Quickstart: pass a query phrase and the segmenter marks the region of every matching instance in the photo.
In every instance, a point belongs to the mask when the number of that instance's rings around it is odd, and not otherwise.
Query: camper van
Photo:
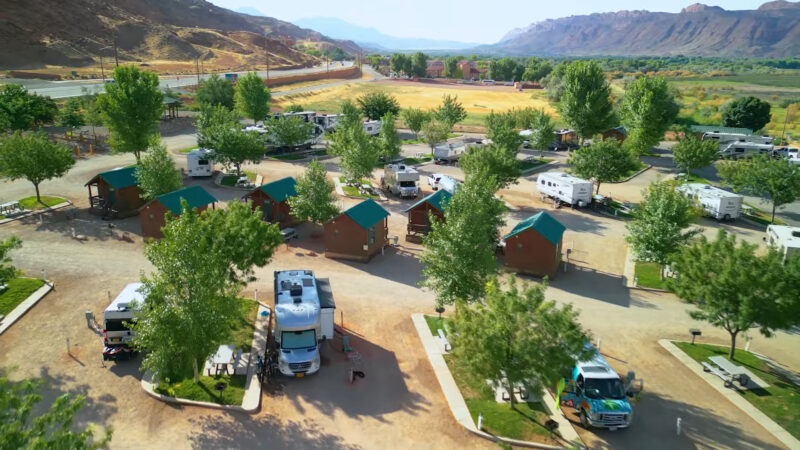
[[[725,144],[726,143],[720,144],[720,149],[718,153],[718,157],[735,159],[753,157],[763,154],[770,155],[774,147],[770,144],[762,144],[750,142],[745,142],[739,141]]]
[[[417,197],[419,193],[419,188],[418,184],[419,178],[419,172],[414,169],[403,164],[387,164],[384,169],[384,174],[381,178],[381,187],[386,190],[394,194],[404,198],[409,197]]]
[[[436,191],[441,188],[453,195],[460,185],[458,181],[453,178],[446,175],[437,173],[429,175],[428,179],[428,183],[432,190]]]
[[[198,148],[187,153],[187,172],[190,177],[208,177],[212,176],[214,170],[212,161],[213,155],[213,151],[202,148]]]
[[[768,225],[766,233],[766,241],[768,245],[777,249],[779,253],[783,255],[784,260],[788,259],[800,254],[800,227],[796,227],[775,225]]]
[[[734,220],[740,216],[744,197],[709,185],[698,183],[690,183],[679,186],[675,189],[688,197],[696,199],[708,215],[718,220]]]
[[[701,139],[704,140],[712,140],[718,142],[720,145],[733,142],[747,142],[759,144],[770,145],[773,143],[772,137],[767,135],[761,135],[761,136],[736,133],[727,133],[715,131],[704,133]]]
[[[379,134],[381,126],[381,120],[376,120],[368,121],[370,120],[363,122],[364,130],[367,134],[371,136],[375,136]]]
[[[128,360],[134,352],[129,343],[133,337],[133,331],[129,329],[128,324],[136,320],[136,315],[141,309],[145,302],[145,298],[141,291],[143,283],[129,283],[104,311],[103,316],[102,331],[104,344],[103,353],[103,360]]]
[[[312,270],[287,270],[274,272],[274,320],[273,335],[275,343],[278,347],[278,369],[283,375],[301,377],[315,373],[319,370],[321,362],[321,343],[333,338],[335,305],[328,279],[316,279]]]
[[[580,207],[586,206],[590,204],[592,199],[593,182],[573,176],[563,172],[546,172],[539,175],[536,185],[537,189],[542,195],[553,199],[557,201]]]

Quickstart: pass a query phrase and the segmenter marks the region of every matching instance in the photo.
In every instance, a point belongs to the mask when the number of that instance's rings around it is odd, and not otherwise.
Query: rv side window
[[[743,148],[736,148],[735,151],[737,153],[741,153],[745,152],[745,149]]]
[[[207,165],[209,164],[208,160],[204,159],[200,159],[199,161],[198,159],[198,165]]]

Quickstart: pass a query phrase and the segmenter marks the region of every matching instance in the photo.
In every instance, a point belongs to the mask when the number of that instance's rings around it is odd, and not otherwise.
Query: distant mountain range
[[[293,21],[294,24],[301,27],[315,30],[333,38],[353,41],[362,47],[380,50],[459,50],[473,47],[479,44],[455,41],[422,38],[400,37],[387,35],[374,28],[356,25],[337,18],[327,17],[313,17]]]
[[[677,55],[739,57],[800,57],[800,2],[779,1],[766,2],[756,10],[727,11],[720,7],[695,4],[683,9],[679,14],[671,13],[640,11],[624,11],[568,17],[543,21],[510,31],[496,44],[477,47],[471,52],[525,56],[530,55],[588,56],[595,55],[621,56],[648,55]]]

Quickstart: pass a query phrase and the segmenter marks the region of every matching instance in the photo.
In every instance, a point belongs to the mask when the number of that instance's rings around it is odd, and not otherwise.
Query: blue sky
[[[265,15],[288,21],[311,17],[335,17],[355,24],[377,28],[385,34],[404,37],[420,37],[484,43],[495,43],[508,31],[544,19],[611,11],[645,9],[652,11],[678,12],[693,1],[661,0],[557,0],[508,0],[498,1],[476,0],[282,0],[275,1],[241,0],[209,0],[214,4],[231,9],[243,7],[255,8]],[[730,10],[741,9],[754,9],[768,0],[725,0],[706,3]]]

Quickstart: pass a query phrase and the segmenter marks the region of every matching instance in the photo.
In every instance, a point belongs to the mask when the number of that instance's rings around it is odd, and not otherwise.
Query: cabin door
[[[272,221],[273,217],[272,204],[270,200],[265,200],[263,203],[262,207],[263,215],[263,220],[270,222]]]

